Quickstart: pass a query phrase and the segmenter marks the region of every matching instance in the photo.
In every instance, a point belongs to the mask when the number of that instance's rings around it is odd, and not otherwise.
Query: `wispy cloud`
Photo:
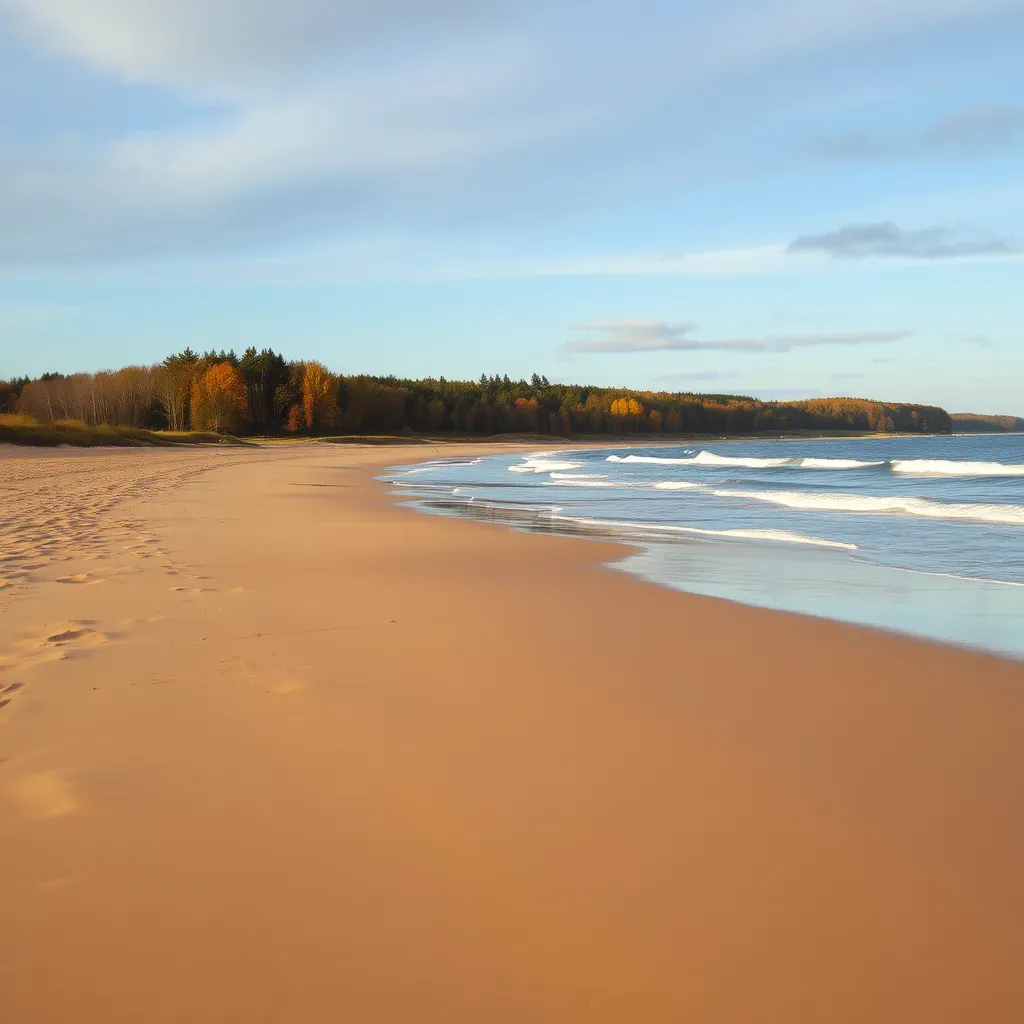
[[[627,354],[632,353],[678,351],[705,351],[759,353],[783,353],[798,349],[817,347],[862,345],[897,342],[909,338],[913,332],[906,330],[875,330],[852,332],[785,334],[707,339],[693,336],[698,326],[689,322],[671,322],[649,319],[622,319],[590,322],[573,327],[578,334],[563,347],[567,353]]]
[[[856,132],[816,139],[811,144],[812,151],[827,158],[840,160],[911,159],[941,156],[976,157],[1024,146],[1024,107],[999,104],[982,104],[956,111],[935,120],[921,128],[900,134],[883,134],[876,132]]]
[[[1015,255],[1020,249],[1013,241],[986,233],[958,231],[940,226],[905,231],[891,221],[882,222],[850,225],[829,232],[801,236],[789,243],[788,252],[797,254],[816,253],[839,259],[901,258],[917,260],[932,260]]]
[[[137,86],[154,86],[181,104],[172,117],[111,135],[89,136],[60,103],[67,127],[47,137],[0,128],[0,261],[25,264],[293,248],[307,240],[395,233],[434,238],[447,232],[550,223],[551,217],[612,210],[683,192],[691,178],[714,178],[713,164],[746,174],[756,145],[730,109],[775,111],[771,83],[821,66],[823,55],[1011,14],[1021,0],[831,0],[826,6],[801,0],[723,0],[715,4],[641,4],[642,17],[624,0],[591,5],[575,0],[200,0],[0,0],[0,40],[45,53],[123,90],[126,107],[138,102]],[[734,261],[707,253],[587,261],[551,273],[744,273],[778,257],[777,252],[744,250]],[[952,123],[938,132],[940,139],[1006,129],[991,113],[984,128]],[[711,93],[722,98],[723,118],[706,118]],[[21,86],[36,104],[34,81]]]
[[[923,138],[924,144],[929,147],[975,153],[995,148],[1024,143],[1024,107],[989,104],[962,110],[939,120],[927,130]]]

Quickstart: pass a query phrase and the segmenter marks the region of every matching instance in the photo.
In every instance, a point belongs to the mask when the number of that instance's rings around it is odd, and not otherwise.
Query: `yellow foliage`
[[[338,417],[337,386],[335,378],[325,366],[319,362],[311,361],[306,364],[302,384],[303,407],[306,428],[335,426]]]
[[[642,416],[644,412],[644,408],[636,399],[623,397],[612,402],[610,411],[613,416],[624,418]]]
[[[236,427],[247,407],[247,394],[244,381],[239,371],[230,362],[222,362],[211,366],[196,379],[192,394],[192,427],[197,430],[229,431]]]

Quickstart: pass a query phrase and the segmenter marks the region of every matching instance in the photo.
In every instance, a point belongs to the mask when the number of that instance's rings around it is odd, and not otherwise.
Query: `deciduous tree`
[[[229,362],[213,363],[193,384],[191,409],[193,429],[211,429],[218,432],[230,432],[237,429],[246,408],[246,388],[241,373]]]

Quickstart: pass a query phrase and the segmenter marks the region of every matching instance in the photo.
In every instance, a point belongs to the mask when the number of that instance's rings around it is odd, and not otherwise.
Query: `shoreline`
[[[766,523],[729,529],[665,519],[652,509],[648,520],[640,508],[629,518],[607,518],[600,492],[552,499],[538,483],[526,498],[500,490],[504,474],[480,468],[483,475],[450,475],[439,492],[435,476],[401,476],[412,462],[394,464],[395,474],[378,477],[394,489],[397,499],[420,513],[491,523],[513,530],[626,544],[633,550],[616,569],[673,591],[868,628],[1022,662],[1024,651],[1013,625],[1024,609],[1001,591],[1024,587],[1024,582],[900,565],[873,558],[867,541],[805,526]],[[596,453],[586,446],[567,446],[524,454],[526,460],[543,457],[563,458]],[[690,547],[685,558],[676,541],[703,540],[718,547]],[[788,588],[777,583],[791,573],[804,577],[802,586]],[[444,471],[443,459],[414,460],[415,465]],[[908,614],[900,605],[930,608],[930,613]],[[776,586],[769,586],[767,566],[776,563]],[[596,450],[598,455],[623,449],[609,444]],[[593,484],[603,487],[631,487],[628,482]],[[588,474],[604,463],[584,462]],[[873,587],[877,591],[869,601],[861,592]],[[483,453],[472,461],[478,463],[495,458]],[[816,552],[836,552],[835,561]],[[975,609],[985,607],[984,623]],[[640,492],[653,485],[639,482]]]
[[[904,636],[681,593],[606,569],[629,545],[523,533],[414,512],[375,478],[390,464],[424,462],[424,445],[397,459],[394,447],[309,446],[288,452],[126,453],[117,477],[100,453],[55,454],[15,497],[21,533],[4,533],[5,553],[53,543],[16,597],[2,592],[0,687],[22,683],[0,712],[0,898],[10,925],[0,933],[0,990],[10,1022],[279,1020],[618,1021],[1019,1020],[1024,1008],[1016,951],[1024,941],[1024,839],[1018,782],[1024,767],[1024,673],[1016,662]],[[142,500],[82,515],[115,487]]]

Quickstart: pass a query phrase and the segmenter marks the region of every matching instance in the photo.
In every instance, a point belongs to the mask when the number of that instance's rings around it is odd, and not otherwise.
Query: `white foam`
[[[584,525],[613,530],[627,530],[663,533],[699,535],[730,539],[754,540],[787,543],[846,550],[857,550],[856,544],[816,538],[786,530],[759,529],[733,529],[717,530],[702,528],[650,523],[614,521],[567,516],[555,514],[550,518]]]
[[[948,503],[918,497],[900,496],[883,497],[852,494],[830,494],[784,491],[714,490],[715,496],[761,501],[793,509],[888,514],[901,514],[951,520],[967,520],[997,524],[1024,525],[1024,506],[976,503]]]
[[[698,465],[712,467],[770,468],[785,466],[792,461],[788,458],[762,458],[722,456],[708,451],[700,451],[692,461]]]
[[[735,467],[750,468],[771,468],[785,466],[792,461],[788,458],[749,458],[722,456],[705,451],[701,451],[694,456],[687,458],[673,458],[633,455],[607,457],[606,461],[628,463],[634,463],[664,465],[685,465],[710,468]]]
[[[687,481],[659,481],[653,485],[654,489],[667,490],[705,489],[705,485],[697,482]]]
[[[596,480],[607,479],[607,474],[593,474],[571,473],[552,471],[550,475],[552,479],[591,480]]]
[[[940,476],[1024,476],[1024,465],[1006,464],[995,462],[974,462],[947,460],[935,460],[920,459],[916,460],[896,460],[891,463],[892,472],[910,474]]]
[[[798,460],[799,468],[830,470],[844,470],[875,467],[885,465],[885,461],[862,461],[851,459],[841,459],[813,458],[809,457]]]
[[[676,464],[690,464],[694,462],[694,458],[668,458],[648,456],[629,455],[623,456],[611,455],[605,459],[609,462],[630,463],[653,464],[661,464],[665,465]]]
[[[449,461],[441,460],[429,462],[403,471],[401,475],[405,476],[410,475],[450,468],[459,468],[468,467],[479,464],[482,460],[481,458],[476,458],[470,461]]]
[[[616,488],[618,485],[613,482],[605,480],[590,478],[576,478],[569,475],[564,475],[560,478],[541,482],[543,486],[554,486],[565,487],[570,486],[596,488]]]
[[[542,474],[557,471],[565,471],[580,468],[581,463],[561,461],[548,458],[530,456],[522,463],[507,467],[509,472]]]

